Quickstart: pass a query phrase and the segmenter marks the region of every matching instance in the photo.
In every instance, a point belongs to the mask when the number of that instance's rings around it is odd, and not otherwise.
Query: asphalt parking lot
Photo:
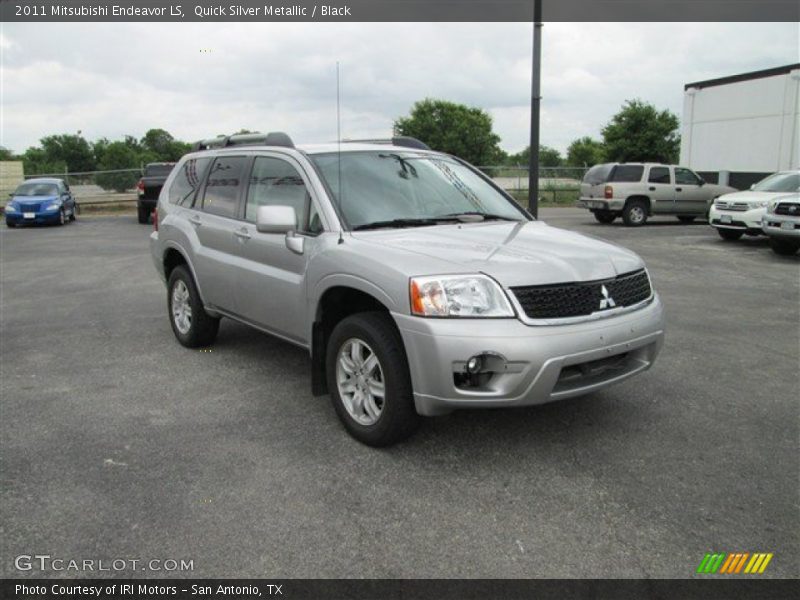
[[[544,221],[622,244],[642,254],[668,313],[667,342],[652,371],[588,397],[527,409],[463,412],[427,421],[412,440],[386,450],[367,449],[344,433],[328,400],[310,395],[309,362],[302,350],[226,320],[211,351],[190,351],[176,343],[167,321],[164,289],[151,264],[147,244],[150,227],[138,226],[135,216],[89,217],[62,228],[0,230],[1,277],[0,522],[0,577],[39,576],[40,571],[17,572],[13,557],[41,552],[66,559],[192,559],[194,571],[178,573],[120,571],[126,576],[261,577],[691,577],[707,551],[775,553],[764,577],[797,577],[800,573],[798,533],[798,354],[800,350],[800,257],[776,257],[762,238],[725,243],[704,222],[688,226],[664,217],[641,229],[598,225],[586,211],[544,208]]]

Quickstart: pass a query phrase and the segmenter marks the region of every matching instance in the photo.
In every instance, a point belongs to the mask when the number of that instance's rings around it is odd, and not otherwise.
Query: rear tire
[[[73,206],[71,213],[69,217],[69,221],[74,222],[76,221],[76,217],[77,211],[78,209],[77,204],[76,202]]]
[[[727,241],[734,241],[739,240],[743,236],[744,232],[739,230],[719,228],[718,227],[717,232],[722,238]]]
[[[65,209],[62,207],[60,210],[59,215],[59,219],[57,224],[60,226],[64,226],[66,223]]]
[[[593,212],[595,218],[599,223],[608,224],[612,223],[615,220],[616,216],[615,214],[609,211],[603,210],[597,210]]]
[[[146,207],[140,205],[137,207],[138,215],[138,222],[141,224],[147,224],[149,220],[150,214],[151,211]]]
[[[170,275],[167,288],[168,313],[172,329],[175,336],[182,345],[191,348],[207,346],[213,343],[218,333],[220,319],[212,317],[206,313],[191,274],[185,266],[181,265],[174,268]]]
[[[389,446],[407,438],[415,432],[421,420],[415,409],[410,375],[403,342],[390,316],[379,311],[352,315],[338,323],[331,334],[326,349],[326,374],[332,402],[343,425],[352,436],[364,444],[375,447]]]
[[[778,239],[770,236],[769,243],[774,253],[784,256],[794,256],[800,248],[800,243]]]
[[[683,223],[691,223],[697,218],[694,216],[677,216],[678,220]]]
[[[622,213],[622,217],[625,225],[631,227],[643,226],[647,220],[647,212],[648,208],[646,202],[642,200],[630,200],[625,206]]]

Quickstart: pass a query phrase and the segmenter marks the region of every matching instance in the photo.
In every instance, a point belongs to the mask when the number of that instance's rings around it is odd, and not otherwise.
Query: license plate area
[[[792,222],[782,222],[781,225],[781,229],[786,230],[794,230],[794,223]]]
[[[726,224],[730,224],[732,221],[732,217],[729,215],[721,215],[720,220],[721,223]]]
[[[23,216],[25,219],[34,219],[35,217],[35,213],[33,212],[25,212],[24,211]]]

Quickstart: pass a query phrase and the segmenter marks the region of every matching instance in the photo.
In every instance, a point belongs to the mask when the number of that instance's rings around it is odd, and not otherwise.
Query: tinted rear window
[[[641,165],[618,165],[611,174],[609,181],[618,182],[640,182],[645,168]]]
[[[584,176],[583,181],[585,183],[594,185],[605,182],[613,166],[610,164],[599,164],[601,165],[596,165],[589,169]]]
[[[147,165],[145,168],[145,176],[151,177],[168,176],[175,165]]]

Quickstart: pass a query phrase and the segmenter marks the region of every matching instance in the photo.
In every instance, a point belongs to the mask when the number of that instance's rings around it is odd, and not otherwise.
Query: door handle
[[[678,187],[676,187],[675,190],[677,192],[681,192],[682,190],[682,188]]]
[[[241,229],[237,230],[234,231],[234,235],[243,240],[247,240],[251,238],[251,236],[245,227]]]
[[[649,186],[649,191],[656,191],[656,187],[655,186],[651,186],[650,188]]]
[[[199,216],[193,216],[191,217],[190,217],[189,221],[192,225],[199,226],[202,224]]]

